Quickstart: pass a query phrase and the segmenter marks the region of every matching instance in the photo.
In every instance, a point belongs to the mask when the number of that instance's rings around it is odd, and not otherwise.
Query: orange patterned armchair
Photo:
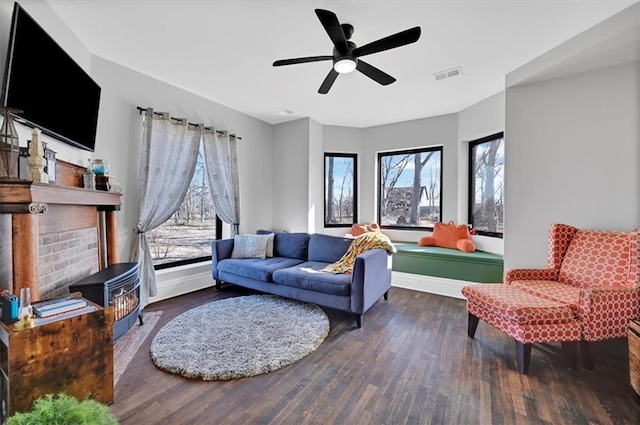
[[[549,231],[549,248],[547,269],[514,269],[506,271],[504,283],[535,296],[568,305],[574,313],[581,330],[580,352],[583,365],[590,370],[593,366],[593,359],[589,352],[589,342],[626,336],[629,320],[640,318],[640,272],[639,229],[635,228],[630,233],[607,231],[583,230],[563,224],[553,224]]]

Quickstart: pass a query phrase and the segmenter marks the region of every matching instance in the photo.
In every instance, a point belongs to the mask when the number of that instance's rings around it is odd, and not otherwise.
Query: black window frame
[[[356,153],[347,153],[325,152],[323,158],[323,220],[325,228],[350,228],[354,224],[358,223],[358,159]],[[327,220],[327,157],[350,158],[353,160],[353,219],[352,223],[328,223]]]
[[[377,221],[381,229],[418,231],[433,230],[434,226],[409,226],[387,225],[382,224],[382,165],[382,158],[388,156],[408,154],[420,154],[426,152],[440,152],[440,171],[439,194],[439,216],[438,221],[442,221],[443,180],[444,170],[444,147],[441,145],[393,151],[378,152],[377,157],[377,192],[378,196],[377,203]]]
[[[476,228],[473,221],[475,201],[475,176],[474,169],[475,165],[474,150],[475,147],[481,144],[492,142],[503,138],[503,143],[505,143],[504,138],[504,132],[500,132],[476,140],[470,141],[468,147],[468,216],[468,223],[472,228]],[[499,238],[504,238],[504,232],[495,232],[475,229],[477,235]],[[504,169],[503,171],[503,177],[504,175]],[[504,215],[503,217],[503,223],[504,221]]]

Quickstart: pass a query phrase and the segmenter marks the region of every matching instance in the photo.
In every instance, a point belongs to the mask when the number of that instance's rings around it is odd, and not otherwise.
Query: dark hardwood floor
[[[300,361],[275,372],[239,380],[210,382],[191,380],[157,370],[148,356],[151,337],[143,344],[115,389],[115,402],[110,408],[123,425],[178,424],[562,424],[640,424],[640,399],[629,384],[627,339],[598,343],[593,346],[594,371],[565,369],[560,344],[542,344],[533,347],[529,376],[516,373],[514,341],[485,323],[480,323],[474,340],[466,336],[467,317],[464,301],[392,287],[388,301],[380,300],[364,317],[362,329],[357,329],[353,317],[341,312],[325,309],[331,321],[331,332],[319,349]],[[163,310],[157,330],[175,316],[196,306],[230,296],[247,295],[248,291],[226,284],[220,292],[211,288],[148,306],[146,311]]]

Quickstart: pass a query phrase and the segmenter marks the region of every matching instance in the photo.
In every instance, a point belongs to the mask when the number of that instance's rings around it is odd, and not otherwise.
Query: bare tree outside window
[[[469,191],[469,222],[476,230],[478,234],[491,236],[502,237],[504,229],[504,136],[502,132],[488,137],[471,142],[469,146],[469,174],[470,178]]]
[[[324,223],[325,227],[348,227],[357,222],[357,154],[325,153],[325,196]]]
[[[441,221],[442,155],[442,147],[434,147],[413,150],[382,153],[378,153],[379,189],[379,197],[378,220],[381,227],[392,228],[432,228],[436,222]]]
[[[156,269],[208,260],[211,254],[211,242],[219,237],[221,223],[215,212],[210,194],[205,166],[201,149],[198,155],[196,166],[192,180],[185,197],[179,208],[165,223],[149,232],[147,238]]]

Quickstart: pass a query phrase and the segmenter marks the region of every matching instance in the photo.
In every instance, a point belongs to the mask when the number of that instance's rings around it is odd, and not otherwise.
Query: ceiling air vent
[[[454,77],[459,75],[463,73],[461,67],[457,67],[447,70],[443,71],[433,74],[434,77],[436,81],[439,81],[448,78]]]

